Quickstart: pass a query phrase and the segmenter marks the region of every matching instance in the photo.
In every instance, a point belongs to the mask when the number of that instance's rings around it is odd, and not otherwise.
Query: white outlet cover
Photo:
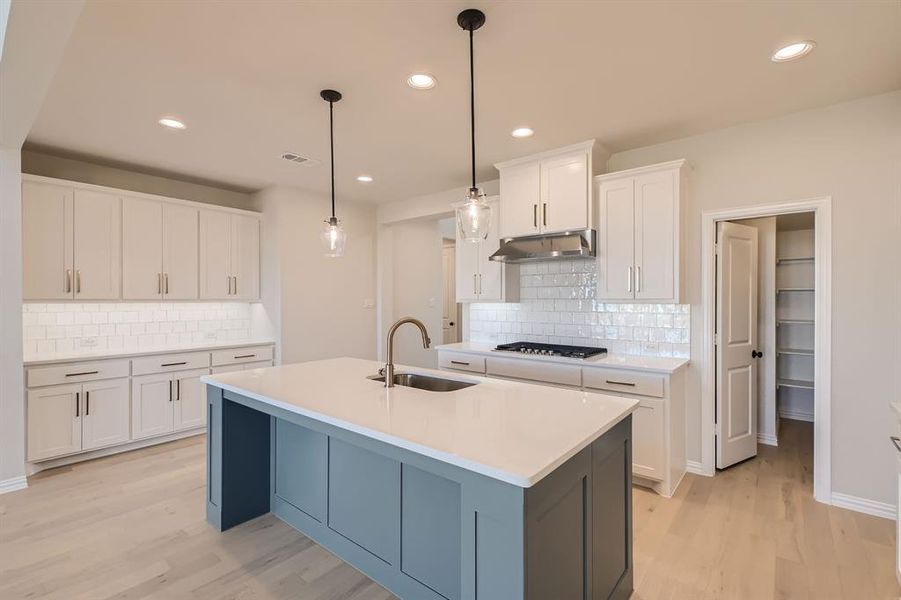
[[[375,300],[371,298],[367,298],[363,300],[363,308],[367,309],[371,309],[375,307]]]

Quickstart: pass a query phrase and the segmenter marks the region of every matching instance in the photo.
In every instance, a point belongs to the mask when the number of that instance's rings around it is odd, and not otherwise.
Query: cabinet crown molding
[[[500,169],[555,157],[559,155],[571,153],[579,151],[589,151],[595,146],[596,140],[593,139],[559,148],[554,149],[494,164],[495,168]]]
[[[668,170],[680,169],[684,166],[691,167],[685,158],[671,161],[623,170],[597,175],[593,178],[597,182],[614,180],[621,178],[632,177],[643,174]]]

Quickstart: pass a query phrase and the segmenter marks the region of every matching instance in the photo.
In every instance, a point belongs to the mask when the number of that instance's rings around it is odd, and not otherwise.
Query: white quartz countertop
[[[532,361],[552,362],[590,367],[605,367],[632,370],[660,372],[672,374],[690,363],[688,359],[678,358],[643,356],[620,354],[609,354],[599,357],[594,357],[583,359],[552,356],[542,356],[494,350],[495,345],[482,343],[468,342],[463,342],[435,346],[439,350],[445,350],[497,357],[517,359]]]
[[[85,353],[46,354],[31,356],[27,354],[24,358],[24,366],[31,366],[69,362],[90,361],[185,352],[204,351],[250,346],[273,345],[273,340],[230,340],[218,342],[209,342],[197,344],[182,344],[174,346],[158,347],[137,350],[133,349],[107,350]]]
[[[453,392],[433,392],[399,386],[389,389],[381,383],[369,379],[382,365],[376,362],[352,358],[339,358],[206,376],[203,382],[262,402],[521,487],[530,487],[621,421],[637,407],[638,402],[628,398],[473,376],[464,376],[426,369],[397,366],[397,372],[412,372],[477,383],[473,386]]]

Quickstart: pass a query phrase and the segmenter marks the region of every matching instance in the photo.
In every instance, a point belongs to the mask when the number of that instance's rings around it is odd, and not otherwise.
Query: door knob
[[[449,321],[449,326],[453,327],[455,324],[452,320],[450,323]]]
[[[759,358],[763,357],[763,353],[755,350],[752,350],[752,358]]]

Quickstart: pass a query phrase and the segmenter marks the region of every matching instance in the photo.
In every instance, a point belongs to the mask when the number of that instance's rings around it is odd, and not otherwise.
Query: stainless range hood
[[[511,263],[517,263],[591,257],[595,257],[596,233],[593,229],[584,229],[557,233],[502,239],[499,250],[488,258],[493,261]]]

